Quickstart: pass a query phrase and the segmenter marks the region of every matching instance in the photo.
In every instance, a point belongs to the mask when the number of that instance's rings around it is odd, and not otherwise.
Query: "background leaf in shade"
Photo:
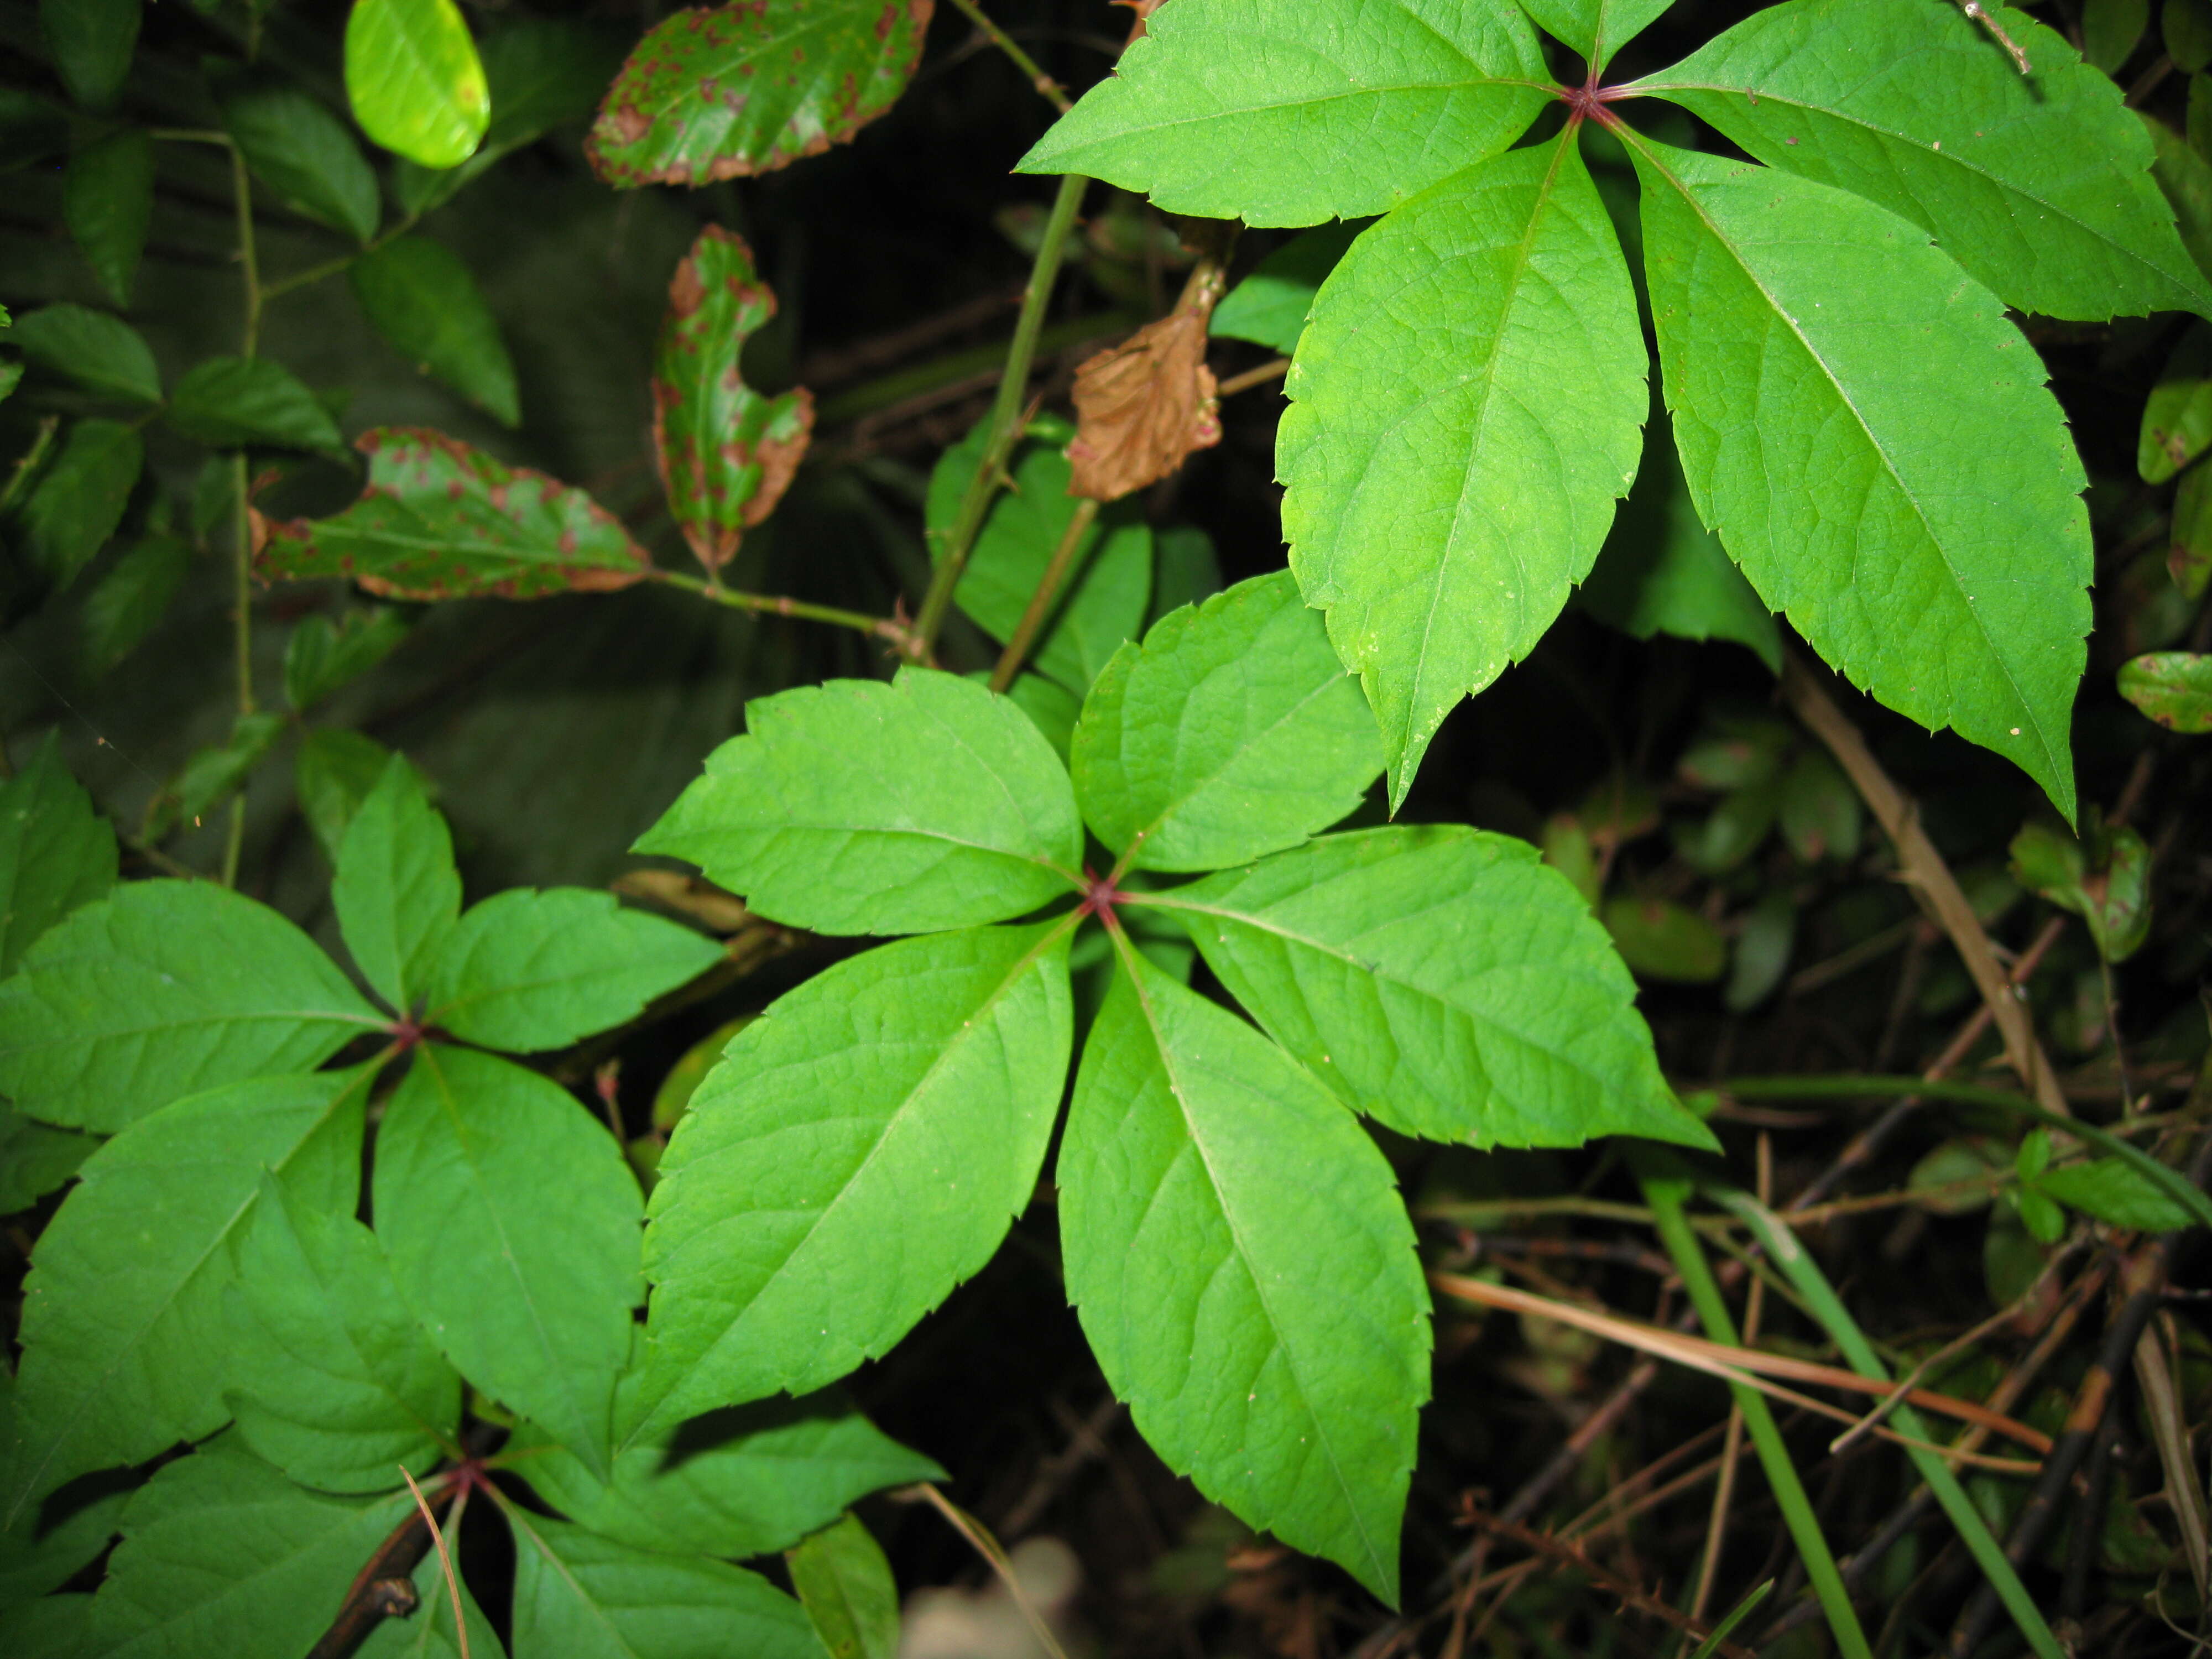
[[[141,434],[123,422],[98,418],[77,420],[69,429],[59,454],[40,477],[20,515],[21,549],[30,562],[56,590],[66,587],[94,557],[119,525],[144,462]]]
[[[492,313],[465,263],[441,243],[418,234],[386,241],[354,261],[348,273],[354,293],[372,323],[392,348],[422,371],[443,382],[510,428],[520,419],[514,365]]]
[[[240,788],[288,727],[282,714],[258,712],[236,716],[225,742],[198,750],[149,801],[141,826],[141,839],[156,842],[185,823],[198,829],[207,815]]]
[[[335,726],[312,729],[301,742],[295,760],[295,784],[301,808],[324,852],[325,861],[334,866],[339,846],[355,812],[377,783],[393,754],[388,748],[358,732]]]
[[[1209,321],[1209,335],[1266,344],[1287,356],[1296,350],[1318,289],[1366,224],[1356,222],[1324,224],[1299,234],[1267,255],[1218,302]]]
[[[152,215],[154,177],[153,140],[143,127],[120,128],[72,150],[64,170],[63,215],[72,235],[103,289],[118,306],[129,307]]]
[[[489,120],[490,98],[483,70],[465,21],[453,0],[356,0],[349,15],[345,33],[344,80],[355,118],[372,141],[428,168],[451,168],[467,160],[484,137]]]
[[[158,529],[142,536],[101,577],[82,603],[80,617],[85,665],[94,678],[103,675],[130,654],[162,619],[189,569],[193,550],[183,538]]]
[[[15,775],[0,786],[0,979],[12,973],[27,948],[71,911],[104,896],[114,885],[118,864],[115,833],[61,762],[56,736],[50,731]]]
[[[40,0],[40,20],[57,70],[72,98],[88,109],[103,109],[113,103],[130,70],[141,25],[141,0]]]
[[[326,106],[297,86],[243,78],[216,88],[222,121],[253,176],[292,210],[349,235],[365,246],[375,234],[382,212],[377,180],[346,125]]]
[[[901,1630],[898,1589],[881,1547],[858,1517],[848,1514],[786,1552],[786,1565],[794,1589],[832,1659],[896,1659]]]
[[[173,388],[165,416],[170,425],[185,436],[213,447],[228,449],[265,445],[303,449],[327,453],[343,453],[343,439],[328,410],[292,372],[270,358],[205,357],[184,374]]]
[[[2170,730],[2191,733],[2212,732],[2212,655],[2182,652],[2145,653],[2129,661],[2120,668],[2117,682],[2121,694],[2148,717]]]
[[[402,606],[371,606],[348,610],[335,621],[320,613],[302,618],[294,628],[285,647],[284,678],[287,698],[295,713],[304,714],[378,665],[407,637],[416,617]]]
[[[159,404],[163,394],[153,353],[139,331],[120,318],[73,303],[59,301],[18,317],[7,337],[34,367],[71,380],[95,395],[139,404]]]

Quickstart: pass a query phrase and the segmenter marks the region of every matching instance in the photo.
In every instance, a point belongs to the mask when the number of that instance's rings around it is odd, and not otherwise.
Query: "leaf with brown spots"
[[[763,521],[779,502],[806,450],[814,416],[811,395],[804,387],[769,398],[743,382],[739,360],[745,340],[775,314],[775,296],[758,278],[749,247],[741,238],[710,224],[678,268],[656,351],[653,386],[657,458],[672,514],[702,565],[717,570],[735,554],[744,529]]]
[[[739,0],[739,3],[677,11],[647,33],[611,87],[585,146],[598,175],[619,188],[663,181],[693,185],[769,171],[849,139],[859,128],[885,112],[903,91],[919,57],[934,0]]]
[[[2191,733],[2212,732],[2212,655],[2176,651],[2139,655],[2121,666],[2118,678],[2119,692],[2147,717],[2172,731]]]
[[[444,434],[423,428],[382,428],[362,434],[356,445],[369,459],[369,479],[360,499],[343,513],[322,520],[257,521],[255,569],[263,580],[348,577],[372,592],[404,599],[433,600],[481,596],[531,599],[563,592],[616,590],[642,580],[651,570],[650,560],[617,520],[582,491],[530,469],[514,468]]]

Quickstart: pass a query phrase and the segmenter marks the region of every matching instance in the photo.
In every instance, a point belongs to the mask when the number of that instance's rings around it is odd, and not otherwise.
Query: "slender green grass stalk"
[[[1710,1659],[1719,1651],[1721,1644],[1737,1626],[1765,1600],[1773,1589],[1774,1580],[1769,1579],[1755,1588],[1728,1613],[1690,1656],[1688,1659]]]

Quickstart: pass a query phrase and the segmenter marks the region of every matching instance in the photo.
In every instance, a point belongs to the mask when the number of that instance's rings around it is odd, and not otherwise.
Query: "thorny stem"
[[[714,603],[746,612],[797,617],[851,629],[887,641],[907,653],[912,630],[895,620],[796,599],[787,596],[764,595],[736,590],[674,570],[655,569],[652,579],[696,593]]]
[[[1087,497],[1079,503],[991,677],[988,688],[994,692],[1005,692],[1018,676],[1070,570],[1077,553],[1097,518],[1101,503]]]
[[[957,584],[1024,424],[1021,413],[1038,334],[1062,257],[1064,244],[1090,180],[1081,174],[1065,175],[1045,226],[991,414],[983,458],[962,498],[952,525],[946,532],[941,556],[904,649],[910,660],[926,660],[942,626]]]
[[[1073,106],[1059,82],[1050,76],[983,11],[977,0],[952,0],[954,3],[988,39],[1016,65],[1036,91],[1064,115]]]

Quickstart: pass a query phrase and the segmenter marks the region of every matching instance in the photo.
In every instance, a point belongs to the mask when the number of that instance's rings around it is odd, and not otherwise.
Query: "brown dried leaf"
[[[1070,494],[1106,502],[1117,499],[1175,471],[1190,453],[1220,441],[1216,379],[1204,363],[1208,308],[1184,308],[1140,329],[1126,342],[1093,356],[1079,368],[1072,396],[1079,416],[1079,434],[1067,452],[1073,468]]]

